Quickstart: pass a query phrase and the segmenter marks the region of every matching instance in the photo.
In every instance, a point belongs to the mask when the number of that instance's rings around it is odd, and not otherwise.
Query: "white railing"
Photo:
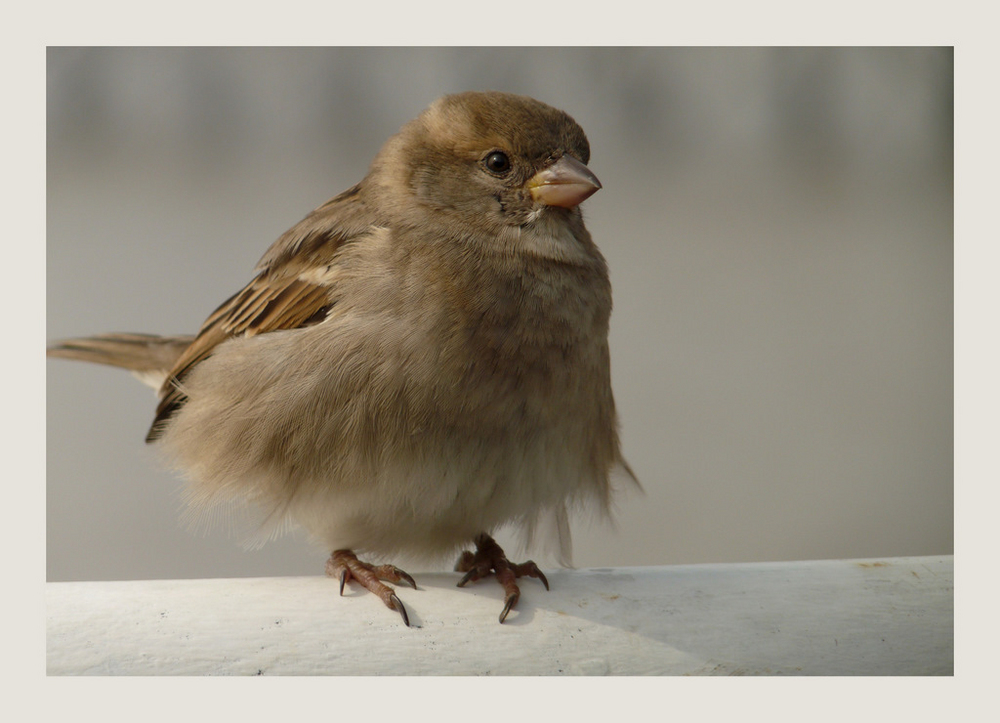
[[[415,574],[419,590],[396,586],[414,627],[408,628],[374,597],[354,587],[339,599],[337,582],[325,577],[62,583],[47,583],[47,666],[49,675],[410,675],[505,675],[614,674],[637,675],[949,675],[953,673],[953,559],[949,556],[547,571],[552,590],[548,593],[536,579],[521,580],[522,599],[503,626],[497,622],[503,593],[492,578],[458,590],[458,573]]]

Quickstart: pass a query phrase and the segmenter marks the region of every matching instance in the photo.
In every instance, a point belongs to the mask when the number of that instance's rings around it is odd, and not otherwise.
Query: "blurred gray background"
[[[47,62],[47,335],[52,339],[111,331],[194,332],[208,313],[247,281],[258,258],[275,238],[314,207],[359,180],[383,141],[440,94],[469,89],[495,89],[527,94],[567,111],[585,128],[592,146],[591,167],[605,186],[583,206],[588,226],[610,263],[616,299],[611,331],[612,369],[626,455],[646,490],[620,497],[616,529],[580,518],[574,525],[576,565],[597,566],[945,554],[953,552],[953,335],[952,52],[948,48],[720,49],[574,48],[130,49],[49,48]],[[297,533],[250,552],[223,531],[192,535],[179,521],[181,483],[142,441],[156,405],[153,392],[119,370],[57,360],[47,362],[47,578],[65,580],[322,574],[326,554]]]

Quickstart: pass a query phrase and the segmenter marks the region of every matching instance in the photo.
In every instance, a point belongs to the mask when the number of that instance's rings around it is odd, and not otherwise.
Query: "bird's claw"
[[[516,604],[520,595],[519,590],[513,593],[509,593],[505,595],[504,606],[499,616],[499,621],[502,625],[510,611]]]
[[[327,563],[326,570],[328,575],[339,579],[340,596],[343,596],[346,583],[353,578],[367,590],[379,597],[388,608],[400,614],[406,627],[410,626],[406,609],[392,588],[382,583],[381,580],[405,583],[417,590],[415,580],[404,571],[392,565],[373,566],[360,560],[349,550],[338,550],[333,552]]]
[[[415,581],[410,575],[403,571],[398,568],[394,568],[399,578],[396,582],[404,582],[410,586],[414,589],[418,589]]]
[[[549,584],[545,575],[538,567],[534,561],[529,561],[519,564],[511,564],[511,568],[514,570],[516,577],[523,577],[525,576],[537,578],[542,582],[547,591],[550,589]]]
[[[388,607],[398,612],[402,617],[404,623],[408,628],[410,625],[406,610],[400,599],[393,593],[389,597],[389,603],[387,603]]]
[[[476,538],[476,552],[463,551],[455,567],[456,571],[465,573],[456,586],[463,587],[469,583],[480,579],[493,573],[505,590],[504,606],[499,617],[501,625],[519,600],[520,591],[515,579],[524,576],[538,578],[548,591],[549,587],[547,578],[533,561],[517,564],[508,561],[503,551],[492,538],[484,534]]]

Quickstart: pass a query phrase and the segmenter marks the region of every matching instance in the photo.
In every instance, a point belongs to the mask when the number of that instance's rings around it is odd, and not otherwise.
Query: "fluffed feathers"
[[[112,335],[62,343],[49,354],[162,374],[160,402],[147,440],[157,440],[191,481],[191,499],[197,509],[250,501],[272,520],[294,519],[332,550],[435,555],[450,552],[480,534],[514,522],[530,531],[547,518],[558,532],[564,559],[569,555],[568,508],[587,502],[609,509],[613,468],[630,474],[621,457],[610,379],[607,333],[612,298],[606,263],[583,224],[578,204],[601,186],[586,166],[591,151],[583,130],[566,114],[529,98],[498,93],[469,93],[443,97],[386,143],[362,182],[319,207],[278,239],[263,257],[251,282],[210,315],[195,338]]]

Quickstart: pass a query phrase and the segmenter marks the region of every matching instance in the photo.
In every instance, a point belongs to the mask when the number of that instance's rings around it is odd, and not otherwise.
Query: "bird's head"
[[[586,165],[590,155],[589,143],[581,127],[566,113],[528,97],[496,92],[469,92],[441,97],[388,142],[373,166],[373,174],[406,198],[399,201],[455,225],[483,232],[504,233],[514,227],[528,227],[552,215],[579,221],[578,205],[602,186]]]

